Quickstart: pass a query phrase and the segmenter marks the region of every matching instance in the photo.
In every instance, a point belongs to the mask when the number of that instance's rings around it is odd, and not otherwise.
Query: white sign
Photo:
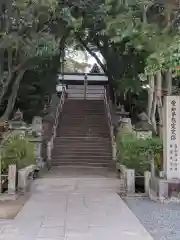
[[[180,96],[166,96],[164,100],[164,134],[163,138],[164,150],[164,171],[167,178],[168,179],[172,179],[179,178],[180,180]]]

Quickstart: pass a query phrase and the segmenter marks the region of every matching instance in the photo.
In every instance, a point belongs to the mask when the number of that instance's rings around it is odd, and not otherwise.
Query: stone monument
[[[42,138],[43,133],[43,129],[42,118],[38,116],[36,116],[33,118],[32,125],[32,134],[34,138],[34,139],[30,140],[35,144],[36,148],[35,155],[36,153],[36,162],[39,167],[43,167],[44,162],[43,164],[42,153],[41,155],[42,151],[42,146],[43,136]]]
[[[26,122],[25,124],[24,119],[22,111],[18,108],[16,112],[15,112],[12,120],[10,122],[9,120],[10,128],[13,129],[19,129],[26,128]]]
[[[163,137],[164,151],[163,164],[165,177],[168,179],[179,179],[180,181],[180,96],[165,96],[164,103],[164,130]]]
[[[11,120],[16,121],[23,121],[23,114],[19,108],[18,108],[14,115],[13,119]]]
[[[119,105],[116,110],[116,115],[118,116],[118,120],[116,124],[116,136],[120,136],[124,133],[125,134],[133,133],[132,125],[131,122],[131,118],[129,116],[129,112],[126,112],[123,105]]]
[[[137,138],[141,138],[145,139],[153,137],[152,136],[152,126],[153,125],[149,124],[148,119],[148,117],[146,113],[143,112],[139,114],[139,123],[138,121],[135,125],[135,129]]]
[[[158,200],[161,202],[171,202],[171,201],[180,203],[180,120],[179,122],[180,114],[180,96],[165,96],[164,100],[163,113],[164,113],[163,118],[163,172],[163,176],[160,178],[155,177],[150,179],[150,184],[149,195],[152,200]]]
[[[43,127],[42,122],[42,118],[38,116],[36,116],[33,118],[32,125],[32,131],[33,135],[37,136],[41,136],[42,135]]]

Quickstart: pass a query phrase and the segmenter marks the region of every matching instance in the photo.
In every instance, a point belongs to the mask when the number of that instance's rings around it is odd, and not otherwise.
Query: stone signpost
[[[166,96],[164,100],[164,130],[163,140],[164,146],[164,158],[163,156],[164,162],[163,164],[164,168],[164,173],[167,180],[178,179],[180,179],[180,96]]]
[[[33,118],[32,125],[32,130],[35,134],[36,132],[36,136],[41,136],[42,134],[43,127],[42,126],[42,118],[38,116],[36,116]]]

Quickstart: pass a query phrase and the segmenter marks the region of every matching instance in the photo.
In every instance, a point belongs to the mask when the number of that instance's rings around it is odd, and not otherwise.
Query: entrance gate
[[[71,99],[81,99],[94,100],[103,99],[104,91],[104,86],[107,85],[108,81],[108,79],[105,75],[101,74],[96,75],[94,74],[64,74],[63,78],[63,82],[67,87],[68,98]],[[59,80],[62,81],[62,76],[58,76]]]

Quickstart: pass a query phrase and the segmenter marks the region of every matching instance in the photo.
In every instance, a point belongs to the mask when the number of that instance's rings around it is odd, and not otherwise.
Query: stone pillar
[[[163,161],[164,159],[163,165],[165,176],[168,180],[174,179],[176,178],[180,179],[180,128],[180,124],[179,120],[180,116],[180,96],[165,96],[164,101],[164,105],[163,112],[164,110],[164,115],[163,142],[164,152]]]
[[[144,174],[144,182],[145,180],[144,184],[145,188],[145,193],[147,193],[148,195],[149,191],[150,184],[151,172],[149,171],[145,171]]]
[[[17,169],[15,164],[11,165],[9,165],[8,174],[8,194],[15,194],[16,190],[16,175]]]
[[[158,195],[159,201],[163,203],[164,201],[164,200],[168,199],[169,195],[168,197],[168,182],[167,181],[159,180],[158,184],[159,182],[159,194]]]
[[[117,159],[116,160],[117,157],[117,150],[116,143],[114,142],[112,142],[112,158],[115,162]]]
[[[51,157],[52,146],[52,141],[49,141],[47,147],[47,157],[48,165],[52,165],[51,164],[52,155]]]
[[[131,122],[131,119],[129,118],[122,118],[121,120],[121,124],[118,129],[118,136],[120,136],[124,134],[133,134],[133,130]]]
[[[126,169],[126,183],[127,193],[134,193],[135,191],[135,170],[133,169]]]
[[[18,191],[22,192],[26,192],[26,191],[28,184],[27,174],[25,168],[24,169],[20,169],[18,172]]]
[[[30,143],[31,142],[35,144],[35,148],[36,162],[37,166],[41,168],[44,166],[43,158],[42,157],[42,153],[41,155],[42,151],[42,142],[43,140],[41,136],[36,138],[31,139]]]
[[[32,125],[32,132],[35,133],[36,136],[41,136],[43,131],[43,129],[42,118],[38,116],[36,116],[33,118]]]

